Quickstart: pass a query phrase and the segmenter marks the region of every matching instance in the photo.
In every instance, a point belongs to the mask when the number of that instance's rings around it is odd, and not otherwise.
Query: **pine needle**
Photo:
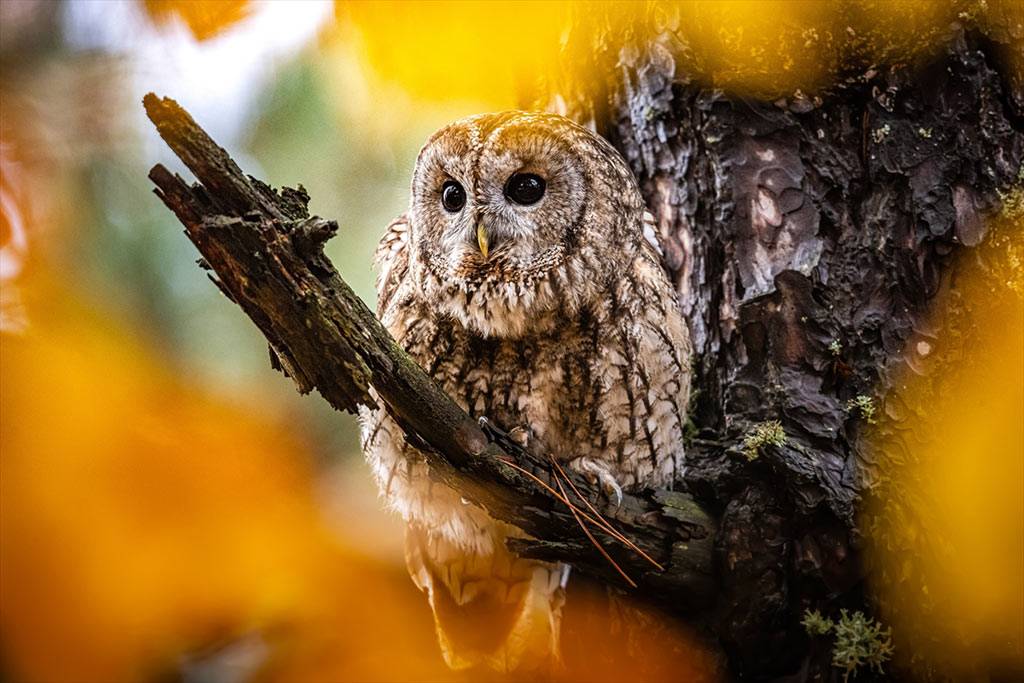
[[[583,531],[591,542],[600,552],[608,562],[612,565],[631,587],[636,588],[637,584],[632,580],[612,557],[608,553],[600,543],[593,535],[581,519],[578,510],[575,505],[570,505],[570,510]],[[563,496],[567,500],[566,494],[560,478],[556,475],[553,476]]]
[[[627,537],[612,526],[608,520],[596,510],[586,497],[584,497],[566,474],[561,466],[553,457],[549,456],[550,460],[558,470],[574,492],[600,521],[598,525],[614,538],[618,540],[629,548],[633,550],[653,565],[660,571],[664,571],[664,567],[652,558]]]

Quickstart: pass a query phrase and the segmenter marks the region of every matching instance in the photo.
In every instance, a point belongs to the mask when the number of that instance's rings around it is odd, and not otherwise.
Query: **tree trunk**
[[[1003,59],[1022,56],[1022,32],[1008,5],[982,31],[962,23],[945,23],[933,34],[909,37],[936,47],[929,55],[904,60],[900,46],[881,46],[873,53],[847,52],[835,63],[830,85],[808,96],[769,75],[743,97],[702,85],[714,77],[676,12],[656,3],[630,23],[593,8],[577,18],[563,48],[566,65],[537,101],[593,126],[614,143],[631,165],[659,226],[667,261],[691,329],[696,357],[692,419],[700,438],[688,448],[685,482],[691,493],[721,517],[715,552],[721,592],[705,623],[723,644],[732,676],[824,681],[839,675],[799,625],[805,610],[824,607],[868,610],[856,506],[871,489],[877,456],[862,437],[870,417],[881,433],[893,427],[886,395],[920,339],[941,337],[944,330],[927,326],[925,317],[958,252],[979,244],[986,234],[985,213],[1000,209],[1002,192],[1019,181],[1024,150],[1024,96],[1019,75]],[[777,419],[784,431],[784,443],[772,446],[771,422]],[[839,16],[837,35],[849,24]]]

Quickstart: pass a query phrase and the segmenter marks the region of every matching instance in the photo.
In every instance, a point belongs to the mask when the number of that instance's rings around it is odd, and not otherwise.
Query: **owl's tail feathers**
[[[453,669],[484,667],[503,673],[551,671],[559,665],[558,644],[563,593],[562,580],[564,572],[561,565],[517,558],[499,544],[490,555],[477,555],[413,526],[407,532],[406,557],[409,570],[416,585],[427,594],[434,616],[439,641],[446,663]]]

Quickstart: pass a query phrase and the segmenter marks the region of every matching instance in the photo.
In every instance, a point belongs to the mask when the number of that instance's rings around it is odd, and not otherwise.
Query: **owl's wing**
[[[409,264],[408,247],[410,226],[408,214],[402,214],[388,225],[374,253],[374,264],[378,271],[376,287],[378,297],[377,308],[377,317],[382,317],[406,276]]]

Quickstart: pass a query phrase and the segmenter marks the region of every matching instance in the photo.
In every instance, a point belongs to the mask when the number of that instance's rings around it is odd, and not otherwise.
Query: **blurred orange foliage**
[[[865,66],[884,62],[909,61],[936,47],[933,37],[946,28],[955,15],[953,3],[924,0],[865,0],[855,3],[778,0],[732,0],[708,2],[690,0],[682,2],[659,2],[654,6],[674,18],[679,34],[692,46],[694,63],[688,65],[688,71],[720,88],[770,97],[787,94],[794,91],[815,92],[831,84],[842,66],[859,63]]]
[[[411,95],[421,100],[447,102],[474,100],[489,102],[493,106],[508,108],[513,107],[523,86],[533,85],[557,56],[560,35],[567,25],[570,2],[536,1],[461,2],[447,0],[439,2],[337,2],[336,9],[343,41],[358,46],[358,55],[381,82],[399,84]]]
[[[369,73],[384,83],[395,83],[420,101],[478,100],[502,108],[516,107],[558,71],[568,71],[585,85],[615,78],[617,63],[592,63],[589,56],[611,47],[612,58],[623,55],[609,39],[622,36],[644,45],[649,35],[674,37],[664,46],[685,48],[676,57],[679,74],[731,92],[771,98],[790,95],[798,90],[812,94],[831,84],[844,67],[916,61],[939,49],[953,22],[959,18],[984,24],[989,17],[1022,11],[1011,3],[926,0],[861,0],[857,2],[809,2],[801,0],[653,0],[649,2],[524,1],[520,2],[336,2],[341,41],[358,47],[357,54]],[[567,39],[583,27],[581,54],[563,52]]]
[[[214,37],[246,17],[250,9],[248,0],[142,0],[144,8],[155,24],[163,25],[173,20],[180,20],[189,30],[196,39],[201,41]]]
[[[985,244],[961,254],[950,286],[933,308],[943,335],[916,340],[906,352],[911,361],[896,389],[885,400],[885,411],[895,426],[891,432],[872,435],[871,442],[878,455],[879,494],[864,510],[872,583],[882,615],[893,623],[897,654],[912,664],[930,666],[965,680],[1024,672],[1024,214],[1021,210],[1024,189],[1016,189],[1015,213],[994,220]]]
[[[325,680],[385,680],[445,677],[424,602],[399,569],[375,565],[332,535],[313,494],[313,475],[300,438],[269,418],[204,394],[173,375],[134,336],[111,325],[59,284],[35,280],[26,288],[33,324],[22,336],[2,336],[2,477],[0,481],[0,613],[4,660],[20,681],[122,681],[150,679],[174,669],[181,655],[262,630],[271,647],[265,675],[269,680],[310,680],[309,670],[321,671]]]

